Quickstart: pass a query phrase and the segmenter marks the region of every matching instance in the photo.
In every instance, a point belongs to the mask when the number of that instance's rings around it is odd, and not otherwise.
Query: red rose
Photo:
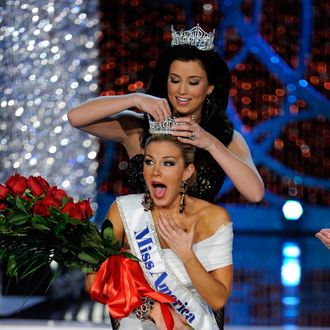
[[[33,207],[33,214],[39,215],[45,217],[51,216],[50,215],[49,206],[44,203],[43,200],[38,200]]]
[[[82,200],[84,201],[77,202],[76,205],[78,205],[80,208],[82,212],[84,220],[85,219],[89,219],[93,214],[93,212],[91,208],[89,200]]]
[[[0,203],[0,210],[4,210],[6,208],[6,204],[2,203]]]
[[[68,214],[70,218],[74,218],[79,220],[83,220],[84,218],[83,212],[82,211],[80,207],[76,204],[71,201],[69,201],[63,208],[61,211],[62,213],[66,213]]]
[[[45,180],[40,176],[30,176],[27,181],[28,186],[32,192],[33,195],[38,197],[49,190],[50,186],[46,180]]]
[[[41,201],[43,204],[49,207],[50,206],[57,207],[57,208],[61,207],[61,202],[54,198],[52,194],[46,194],[44,198]]]
[[[5,185],[0,184],[0,200],[5,200],[7,196],[10,191],[9,189],[4,186]]]
[[[40,200],[38,200],[35,204],[33,208],[33,213],[38,215],[45,216],[45,217],[50,216],[50,212],[49,210],[50,206],[58,208],[61,207],[61,202],[53,198],[54,197],[50,194],[46,194],[45,197]]]
[[[46,196],[48,195],[55,199],[56,200],[60,202],[61,202],[63,197],[65,197],[70,201],[72,201],[72,198],[68,196],[66,192],[63,190],[56,187],[51,187],[47,193]]]
[[[15,174],[8,179],[5,184],[13,193],[18,194],[23,194],[25,190],[27,187],[27,180],[25,177],[18,174]]]

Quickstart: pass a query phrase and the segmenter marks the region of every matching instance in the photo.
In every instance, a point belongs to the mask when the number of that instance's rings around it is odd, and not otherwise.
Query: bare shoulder
[[[213,204],[207,202],[209,211],[208,217],[209,215],[212,219],[212,223],[217,227],[218,227],[224,224],[231,222],[230,216],[229,215],[225,208],[221,206]]]
[[[224,207],[217,205],[198,199],[194,199],[196,207],[196,214],[199,220],[200,225],[202,230],[206,236],[211,236],[217,229],[223,225],[231,223],[230,217],[228,213]]]

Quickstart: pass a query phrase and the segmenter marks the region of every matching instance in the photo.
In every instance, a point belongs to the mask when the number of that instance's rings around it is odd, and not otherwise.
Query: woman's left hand
[[[181,117],[175,119],[178,124],[173,126],[171,133],[173,136],[177,136],[180,142],[187,143],[199,148],[207,150],[212,142],[213,136],[202,128],[197,122],[195,122],[192,116],[187,117]]]
[[[158,231],[161,237],[175,254],[182,260],[188,257],[193,253],[192,248],[197,220],[193,222],[189,229],[185,230],[180,227],[175,220],[171,214],[164,212],[160,214],[157,225]]]

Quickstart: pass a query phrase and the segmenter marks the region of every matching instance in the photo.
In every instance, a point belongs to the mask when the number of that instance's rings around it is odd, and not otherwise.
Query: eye
[[[164,161],[163,165],[164,163],[164,166],[174,166],[175,164],[175,162],[173,161]]]
[[[190,81],[190,83],[189,81],[190,85],[199,85],[199,81]]]
[[[170,77],[169,79],[169,83],[170,82],[174,84],[176,84],[180,82],[180,80],[179,79]]]
[[[152,165],[153,163],[154,162],[150,159],[146,158],[144,161],[144,163],[148,166]]]

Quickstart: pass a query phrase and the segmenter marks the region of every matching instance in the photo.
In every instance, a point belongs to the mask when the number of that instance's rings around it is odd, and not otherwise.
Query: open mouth
[[[151,184],[151,185],[153,189],[153,193],[154,197],[158,199],[162,199],[165,195],[167,187],[166,186],[166,185],[160,182],[156,181],[152,181]]]
[[[190,100],[190,98],[176,97],[176,99],[179,105],[180,104],[184,105],[187,104]]]

